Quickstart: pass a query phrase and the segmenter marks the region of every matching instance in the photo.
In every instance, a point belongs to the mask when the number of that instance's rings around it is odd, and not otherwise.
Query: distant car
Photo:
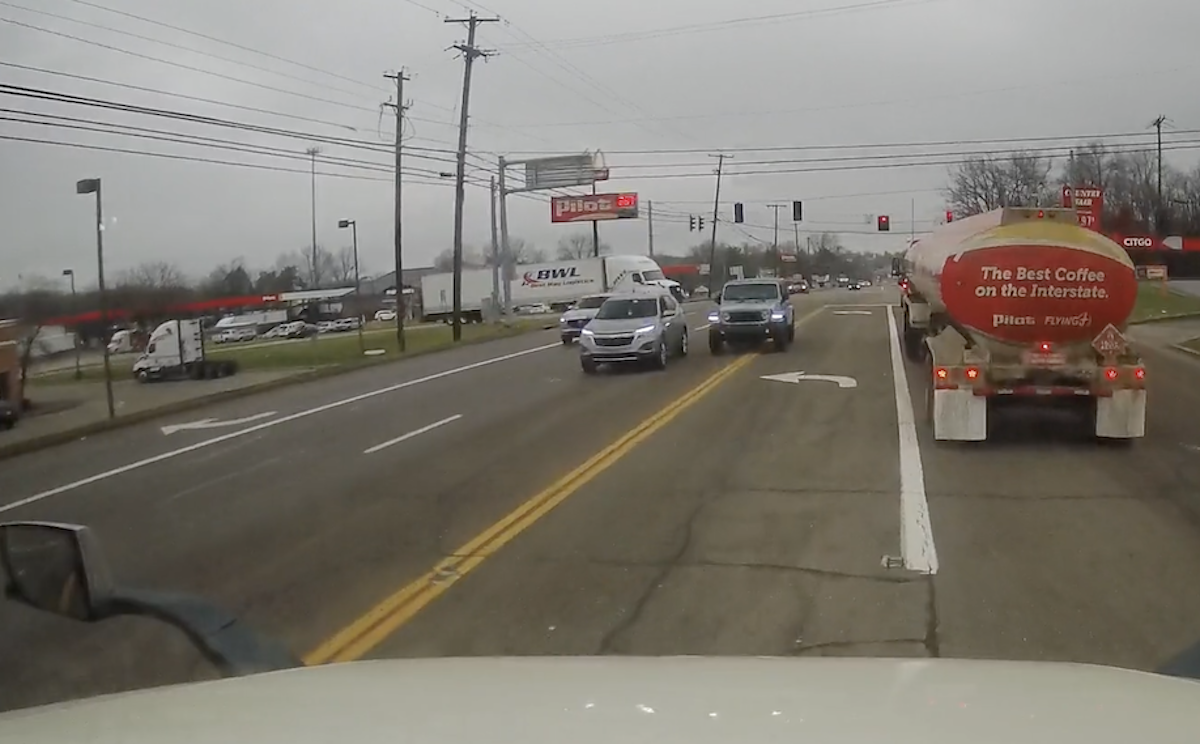
[[[582,328],[595,317],[605,300],[609,298],[609,293],[584,296],[562,314],[559,321],[561,342],[565,345],[569,345],[579,338]]]
[[[258,335],[256,329],[252,327],[243,327],[227,329],[216,335],[213,340],[218,344],[243,342],[256,339]]]
[[[581,368],[587,374],[595,374],[600,364],[649,364],[659,370],[665,369],[671,356],[685,357],[688,352],[688,330],[685,316],[679,304],[669,292],[656,293],[639,292],[612,295],[603,302],[596,315],[580,332]]]
[[[380,309],[375,313],[374,320],[382,322],[388,322],[395,321],[397,317],[397,313],[395,310],[387,309]]]
[[[20,416],[18,405],[8,400],[0,399],[0,429],[8,430],[14,428]]]
[[[852,291],[859,291],[862,287],[861,283],[857,281],[850,281],[847,288]]]

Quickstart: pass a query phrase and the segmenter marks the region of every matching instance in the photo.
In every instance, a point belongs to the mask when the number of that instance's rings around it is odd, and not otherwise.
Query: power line
[[[72,104],[105,109],[120,112],[168,118],[195,124],[204,124],[263,134],[287,137],[377,152],[391,152],[390,148],[384,143],[335,137],[259,125],[165,109],[154,108],[67,94],[48,90],[0,84],[0,95],[9,95],[57,103]],[[431,148],[410,147],[406,149],[424,153],[451,154],[450,151]],[[447,162],[444,158],[439,158],[428,155],[416,155],[425,159]]]
[[[375,109],[311,95],[208,70],[198,67],[168,60],[58,31],[53,30],[3,17],[0,17],[1,22],[53,35],[144,60],[151,61],[233,82],[309,100],[350,109],[375,113]]]
[[[202,39],[289,64],[371,89],[376,90],[382,90],[377,86],[317,67],[293,60],[258,49],[242,45],[212,36],[138,15],[130,12],[116,9],[86,0],[70,0],[71,2],[128,18]]]
[[[37,67],[4,61],[0,61],[0,66],[32,72],[78,80],[82,81],[176,98],[263,114],[303,121],[354,131],[359,131],[355,127],[335,122],[277,111],[163,90],[105,79]]]
[[[88,27],[160,45],[164,45],[214,59],[229,64],[240,66],[283,77],[307,84],[324,88],[349,95],[361,97],[362,93],[323,83],[299,76],[208,52],[204,50],[179,44],[96,23],[92,21],[86,21],[46,11],[31,8],[4,0],[0,0],[0,5]]]
[[[847,5],[757,16],[748,16],[713,22],[688,24],[636,32],[629,32],[589,37],[578,37],[550,41],[545,44],[561,48],[574,48],[649,40],[666,37],[766,24],[772,24],[821,16],[834,16],[842,14],[909,5],[926,4],[937,0],[873,0]]]

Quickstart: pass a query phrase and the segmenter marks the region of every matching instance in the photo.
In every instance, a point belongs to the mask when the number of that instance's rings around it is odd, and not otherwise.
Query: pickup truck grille
[[[588,323],[588,319],[575,319],[567,321],[568,327],[577,328],[581,328]]]
[[[633,341],[633,335],[628,336],[606,337],[595,337],[594,340],[597,346],[608,347],[619,347],[631,345]]]
[[[764,321],[767,317],[766,313],[755,311],[737,311],[728,313],[728,321],[734,323],[755,323]]]

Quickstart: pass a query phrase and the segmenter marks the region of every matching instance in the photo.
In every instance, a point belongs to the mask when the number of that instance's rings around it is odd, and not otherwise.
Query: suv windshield
[[[658,316],[658,298],[647,298],[645,299],[610,299],[605,301],[595,317],[602,320],[609,319],[644,318]]]
[[[593,309],[601,307],[606,300],[606,296],[591,296],[589,297],[585,297],[578,301],[575,307],[577,309]]]
[[[776,300],[780,298],[779,287],[773,283],[755,283],[753,284],[735,284],[727,286],[724,290],[721,297],[722,301],[763,301]]]

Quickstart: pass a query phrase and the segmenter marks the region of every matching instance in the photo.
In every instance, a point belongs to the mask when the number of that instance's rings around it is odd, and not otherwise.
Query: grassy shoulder
[[[407,348],[401,354],[393,329],[364,332],[361,347],[358,333],[351,332],[299,340],[254,344],[207,347],[209,358],[235,360],[242,370],[268,370],[307,369],[325,367],[358,366],[433,352],[453,347],[452,327],[424,327],[405,334]],[[475,343],[515,336],[545,328],[549,324],[543,319],[533,320],[520,320],[507,324],[469,324],[462,327],[461,343]],[[29,379],[31,386],[77,383],[73,368],[41,375]],[[112,359],[113,380],[132,380],[132,366],[136,356],[125,355]],[[83,367],[81,382],[104,381],[103,366]]]
[[[1134,311],[1130,319],[1131,324],[1153,320],[1193,315],[1200,315],[1200,297],[1170,290],[1167,286],[1158,282],[1147,281],[1138,283],[1138,293]]]

